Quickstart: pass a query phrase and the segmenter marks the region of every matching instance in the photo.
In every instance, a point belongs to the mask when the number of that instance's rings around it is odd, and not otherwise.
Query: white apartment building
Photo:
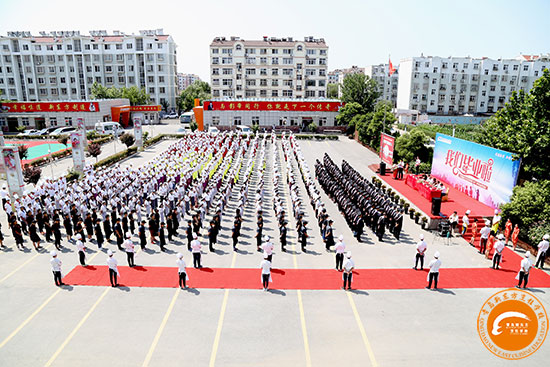
[[[397,98],[399,77],[399,66],[394,65],[395,71],[390,77],[389,74],[389,64],[379,64],[377,65],[367,66],[365,69],[365,74],[376,81],[378,84],[380,95],[378,100],[382,100],[391,101],[394,108],[397,102]]]
[[[40,36],[35,36],[28,32],[8,32],[7,36],[0,36],[0,98],[21,101],[67,101],[90,100],[92,83],[97,82],[107,87],[144,87],[151,97],[153,103],[160,104],[165,101],[175,108],[177,90],[176,67],[176,45],[171,36],[164,34],[162,29],[140,31],[138,35],[128,35],[119,31],[114,31],[110,34],[105,31],[90,31],[88,35],[81,35],[79,31],[63,32],[40,32]]]
[[[444,58],[440,57],[424,56],[410,58],[402,60],[399,67],[399,80],[397,96],[397,108],[405,110],[416,110],[422,113],[439,114],[492,114],[503,107],[514,91],[522,90],[529,91],[533,86],[534,81],[540,77],[545,68],[550,68],[550,55],[531,56],[522,55],[514,59],[501,59],[495,60],[487,58],[455,57]]]
[[[178,73],[177,75],[178,91],[180,92],[184,90],[196,81],[200,81],[201,80],[199,76],[195,74],[190,74]]]
[[[305,37],[303,41],[295,41],[292,37],[284,38],[265,37],[261,40],[242,40],[236,36],[229,39],[222,37],[216,37],[210,45],[210,62],[212,97],[217,98],[234,98],[238,99],[251,98],[326,98],[328,47],[323,39],[316,39],[312,37]]]

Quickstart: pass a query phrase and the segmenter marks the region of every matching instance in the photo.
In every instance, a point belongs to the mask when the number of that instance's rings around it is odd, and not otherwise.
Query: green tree
[[[41,172],[42,174],[41,168],[27,164],[26,164],[24,168],[23,169],[23,179],[25,183],[30,183],[34,185],[36,185],[40,179],[41,177]]]
[[[392,112],[392,106],[390,101],[379,101],[376,105],[374,111],[366,114],[367,115],[358,115],[352,121],[355,125],[358,131],[360,140],[372,148],[378,150],[380,143],[380,137],[382,132],[389,134],[391,130],[391,126],[396,120],[395,116]]]
[[[352,122],[355,116],[365,113],[362,107],[359,103],[355,102],[351,102],[346,104],[345,106],[341,108],[339,113],[336,117],[336,121],[337,125],[344,126],[348,125],[348,134],[352,134],[355,130],[355,123]]]
[[[96,143],[90,143],[88,147],[88,152],[91,156],[96,158],[96,164],[98,160],[98,157],[101,153],[101,148],[100,144]]]
[[[162,109],[163,111],[168,112],[168,110],[170,106],[169,102],[164,99],[162,99],[160,105],[161,103]]]
[[[119,88],[113,87],[108,88],[96,82],[93,83],[91,90],[91,95],[93,99],[111,99],[124,98],[128,99],[132,106],[137,105],[145,105],[149,104],[151,100],[150,95],[146,93],[145,88],[139,88],[136,86]]]
[[[108,88],[96,82],[95,81],[92,85],[91,90],[91,95],[92,99],[111,99],[108,95]]]
[[[536,81],[529,94],[522,90],[513,93],[509,101],[504,108],[499,111],[483,125],[483,130],[479,137],[479,142],[486,145],[514,153],[515,157],[522,159],[519,177],[527,180],[536,179],[540,180],[548,177],[550,169],[550,160],[548,156],[550,149],[550,72],[546,68],[542,76]]]
[[[194,102],[195,98],[199,99],[201,103],[205,100],[211,98],[211,89],[208,83],[203,81],[196,81],[188,87],[183,91],[181,93],[179,97],[179,106],[180,111],[186,112],[191,110],[194,106]]]
[[[119,138],[121,142],[127,146],[127,148],[129,148],[134,144],[135,140],[134,136],[132,134],[128,133],[123,133]]]
[[[20,144],[16,147],[18,147],[18,153],[21,161],[27,158],[28,154],[28,148],[27,146],[23,144]]]
[[[356,102],[361,105],[366,113],[373,111],[377,99],[380,95],[377,82],[366,75],[362,73],[358,73],[354,74],[350,74],[346,75],[341,86],[342,97],[341,100],[346,103]]]
[[[336,83],[329,83],[327,87],[327,97],[333,99],[338,99],[338,95],[339,85]]]
[[[395,153],[394,160],[402,159],[406,162],[410,162],[414,161],[416,157],[419,157],[422,162],[430,162],[433,154],[433,150],[425,145],[429,142],[429,137],[420,130],[414,128],[412,131],[397,138],[395,144]]]

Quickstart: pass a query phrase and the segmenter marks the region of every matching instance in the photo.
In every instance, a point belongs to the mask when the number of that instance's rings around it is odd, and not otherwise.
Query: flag
[[[391,63],[391,58],[389,58],[389,76],[391,76],[396,70],[393,66],[392,61]]]

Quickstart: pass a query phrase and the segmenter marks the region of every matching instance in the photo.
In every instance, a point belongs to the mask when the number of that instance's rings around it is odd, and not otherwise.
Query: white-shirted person
[[[118,285],[117,277],[119,276],[118,267],[118,263],[116,259],[114,258],[112,250],[108,250],[107,255],[108,253],[107,263],[109,271],[109,277],[111,284],[112,287],[117,287]]]
[[[126,239],[123,244],[127,255],[128,265],[130,267],[134,267],[135,265],[134,261],[135,247],[134,242],[130,239],[131,235],[132,234],[128,233],[126,235]]]
[[[346,246],[343,240],[344,239],[343,235],[339,235],[338,241],[335,247],[336,257],[336,270],[341,271],[343,271],[343,263]]]
[[[55,285],[58,286],[65,285],[62,281],[62,277],[61,268],[62,263],[60,259],[57,256],[57,252],[54,250],[50,252],[52,258],[50,261],[54,278]]]
[[[346,255],[346,260],[344,264],[343,275],[343,285],[342,289],[346,290],[345,289],[349,290],[353,289],[351,287],[353,271],[355,267],[355,263],[352,259],[352,254],[350,250]]]
[[[201,250],[202,246],[198,238],[196,233],[193,233],[193,239],[191,242],[191,249],[193,256],[193,260],[194,268],[202,268],[201,261]]]
[[[505,247],[505,238],[504,234],[499,234],[498,236],[498,240],[495,244],[494,246],[495,252],[493,256],[493,261],[492,268],[495,269],[499,269],[500,262],[502,258],[502,253]]]
[[[271,263],[268,259],[268,255],[264,252],[264,258],[260,265],[261,271],[261,277],[263,289],[265,291],[269,290],[268,289],[269,282],[272,281],[271,276]]]
[[[429,268],[430,268],[428,276],[428,284],[427,289],[431,289],[432,284],[432,280],[434,283],[434,289],[437,289],[438,279],[439,275],[439,271],[441,264],[441,262],[439,258],[440,254],[437,250],[434,255],[434,259],[429,263]]]
[[[177,256],[178,260],[176,262],[178,269],[179,281],[179,285],[181,289],[187,289],[186,282],[189,278],[186,271],[186,264],[181,253],[178,253]]]
[[[427,250],[427,245],[425,241],[424,240],[424,235],[420,233],[420,241],[417,243],[416,248],[415,265],[413,269],[417,270],[418,262],[420,261],[421,270],[423,270],[424,261],[424,257]]]

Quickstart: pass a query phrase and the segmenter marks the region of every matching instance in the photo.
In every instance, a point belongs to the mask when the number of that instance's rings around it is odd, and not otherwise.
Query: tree
[[[377,99],[380,95],[377,82],[366,75],[362,73],[355,73],[346,75],[341,86],[341,91],[342,95],[341,100],[346,103],[357,102],[363,107],[365,113],[373,111]]]
[[[19,144],[18,147],[18,153],[21,161],[27,158],[28,156],[28,148],[27,146],[23,144]]]
[[[391,112],[392,108],[391,102],[387,101],[381,101],[376,104],[374,111],[366,114],[356,116],[352,121],[358,131],[360,141],[374,149],[378,150],[380,143],[380,137],[382,132],[389,134],[391,130],[391,126],[396,120],[395,115]]]
[[[550,105],[550,72],[546,68],[542,76],[536,81],[529,94],[522,90],[513,93],[508,103],[490,119],[484,123],[482,132],[479,136],[479,143],[514,153],[515,157],[522,159],[519,177],[527,180],[536,179],[540,180],[546,178],[550,169],[550,159],[547,158],[550,151]]]
[[[137,86],[133,86],[128,88],[124,87],[120,88],[112,87],[108,88],[96,82],[93,83],[91,90],[91,94],[92,98],[97,99],[108,99],[125,98],[129,100],[131,105],[146,105],[150,103],[150,95],[146,93],[145,88],[138,88]]]
[[[355,130],[355,124],[352,122],[355,116],[365,113],[362,107],[359,103],[355,102],[351,102],[346,104],[343,108],[341,108],[339,113],[336,118],[337,125],[344,126],[348,125],[348,134],[352,134]]]
[[[64,134],[65,135],[60,135],[57,140],[59,143],[64,145],[65,147],[65,149],[67,149],[67,145],[69,137],[68,135]]]
[[[23,178],[25,182],[26,183],[30,183],[34,185],[36,185],[40,179],[41,177],[41,170],[39,167],[33,166],[26,164],[23,170]]]
[[[338,99],[339,85],[336,83],[329,83],[327,87],[327,97],[330,98],[334,99]]]
[[[92,143],[88,145],[88,152],[91,156],[96,158],[96,164],[98,160],[98,157],[101,153],[101,148],[100,144],[96,143]]]
[[[25,131],[27,127],[23,125],[22,126],[18,126],[16,127],[16,131],[20,132],[20,133]]]
[[[127,146],[127,148],[131,147],[134,144],[135,140],[134,136],[131,134],[127,133],[123,133],[119,138],[121,142]]]
[[[170,106],[170,104],[164,99],[162,99],[160,105],[161,103],[162,109],[163,111],[168,112],[168,110]]]
[[[194,106],[194,102],[195,98],[199,98],[201,103],[205,100],[211,98],[211,89],[208,83],[203,81],[196,81],[189,86],[180,94],[179,99],[179,104],[178,106],[180,110],[186,112],[191,110]]]
[[[394,159],[397,160],[402,159],[406,162],[410,162],[414,161],[416,157],[419,157],[422,162],[431,162],[431,156],[433,155],[433,151],[425,145],[429,142],[429,137],[420,130],[414,128],[412,131],[397,138],[395,142],[395,153]]]
[[[314,122],[311,122],[307,127],[308,131],[312,132],[316,132],[318,127]]]

